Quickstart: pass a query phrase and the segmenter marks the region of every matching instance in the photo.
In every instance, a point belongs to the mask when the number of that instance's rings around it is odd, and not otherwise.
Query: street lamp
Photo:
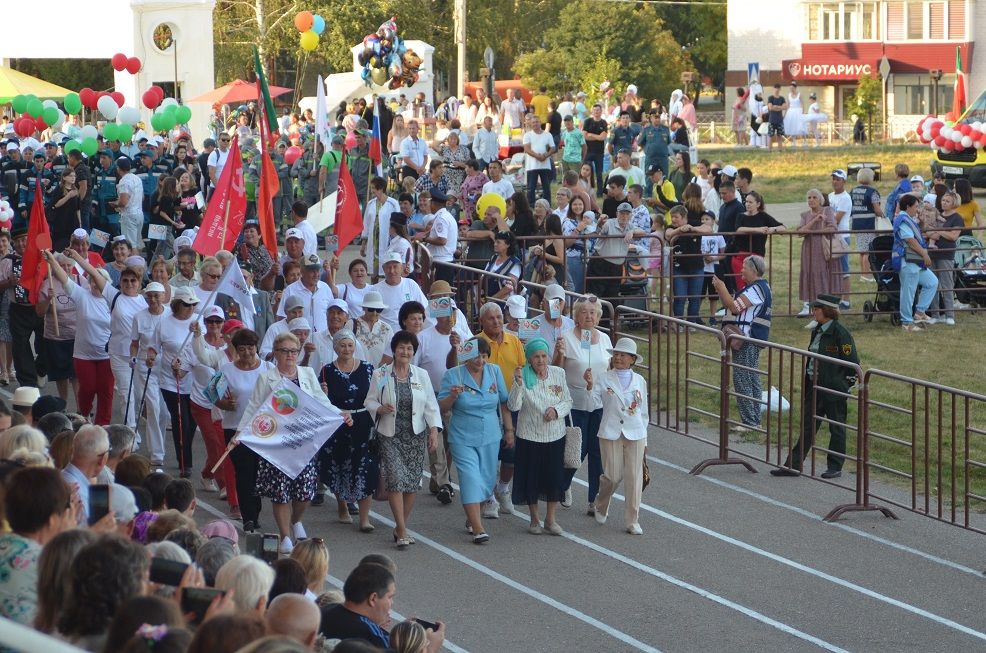
[[[938,85],[943,76],[943,71],[940,69],[930,69],[929,73],[932,83],[933,92],[931,105],[932,109],[931,113],[937,117],[938,115]]]

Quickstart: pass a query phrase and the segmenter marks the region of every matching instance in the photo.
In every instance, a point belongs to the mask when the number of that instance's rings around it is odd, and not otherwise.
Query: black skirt
[[[515,439],[515,454],[512,503],[516,505],[533,505],[539,501],[554,502],[561,501],[564,495],[565,478],[563,466],[565,445],[565,437],[547,443],[535,442],[519,438]]]

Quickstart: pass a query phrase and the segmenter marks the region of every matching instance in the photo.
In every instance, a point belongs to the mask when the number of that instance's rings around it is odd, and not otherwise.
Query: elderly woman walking
[[[508,407],[513,411],[519,411],[517,432],[512,500],[515,505],[528,505],[530,517],[529,533],[539,534],[545,531],[553,535],[562,535],[564,531],[556,520],[556,510],[564,495],[565,477],[563,465],[566,432],[564,419],[572,409],[572,399],[568,389],[565,372],[562,368],[549,365],[549,343],[539,336],[531,340],[525,347],[526,366],[515,368],[513,384],[508,397]],[[543,529],[537,504],[543,500],[548,504]]]
[[[804,302],[798,317],[808,317],[811,313],[810,302],[820,294],[830,294],[843,295],[842,269],[838,257],[830,255],[830,259],[826,260],[824,253],[825,240],[832,244],[839,236],[834,235],[837,229],[834,213],[831,207],[824,205],[824,197],[818,189],[810,189],[807,194],[808,210],[802,213],[797,235],[803,239],[801,248],[799,286],[799,297]]]

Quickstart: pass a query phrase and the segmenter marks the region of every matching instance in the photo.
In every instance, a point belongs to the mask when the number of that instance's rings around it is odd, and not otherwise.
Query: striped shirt
[[[533,442],[546,443],[553,442],[565,437],[565,417],[571,412],[572,400],[568,388],[565,372],[561,367],[548,366],[547,379],[538,379],[533,388],[528,389],[523,382],[514,382],[510,391],[507,404],[510,411],[519,411],[516,434],[518,438]],[[543,416],[549,408],[555,408],[559,418],[546,423]]]
[[[741,324],[738,325],[742,330],[745,336],[750,336],[752,322],[758,311],[758,307],[764,303],[766,299],[759,284],[754,284],[746,287],[739,295],[736,299],[737,305],[741,307],[742,311],[735,316],[735,320]]]

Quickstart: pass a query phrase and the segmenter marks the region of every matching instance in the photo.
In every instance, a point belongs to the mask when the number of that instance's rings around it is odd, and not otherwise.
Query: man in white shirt
[[[317,254],[318,238],[313,228],[307,220],[308,206],[304,201],[297,201],[292,204],[291,211],[291,218],[294,224],[294,228],[301,232],[304,243],[303,254],[306,256]]]
[[[377,278],[383,273],[382,262],[387,252],[390,238],[390,216],[396,212],[400,212],[400,206],[397,200],[387,195],[386,190],[386,180],[375,176],[371,181],[370,186],[373,197],[367,202],[363,218],[363,240],[360,250],[360,256],[366,260],[370,274]]]
[[[457,110],[456,115],[460,123],[461,129],[465,131],[467,135],[471,136],[475,133],[476,129],[477,106],[473,102],[472,97],[468,94],[463,95],[463,102],[459,106]]]
[[[556,150],[554,140],[550,133],[543,131],[540,120],[531,113],[527,118],[530,131],[525,133],[523,139],[525,158],[525,169],[527,180],[527,195],[530,206],[534,206],[536,198],[535,191],[540,178],[542,189],[542,196],[551,200],[551,182],[553,167],[551,156]]]
[[[515,89],[507,92],[511,97],[503,102],[501,106],[500,123],[508,126],[512,129],[519,129],[523,124],[523,119],[526,109],[519,90]]]
[[[428,306],[428,301],[419,285],[411,279],[402,277],[403,267],[403,261],[399,253],[388,253],[383,260],[384,279],[370,287],[370,290],[379,292],[386,307],[380,318],[396,331],[400,330],[398,319],[399,310],[405,302],[416,301],[424,306]]]
[[[431,190],[431,209],[434,215],[428,231],[416,233],[412,240],[425,243],[434,262],[453,263],[458,238],[458,227],[455,220],[445,207],[447,202],[447,197],[436,187]],[[435,271],[435,280],[444,280],[451,283],[455,275],[455,270],[449,266],[437,265]]]
[[[265,334],[259,350],[259,356],[264,360],[271,360],[273,357],[273,342],[277,336],[289,330],[289,325],[290,321],[304,316],[305,303],[303,299],[300,295],[295,294],[287,298],[283,303],[286,314],[285,318],[272,323]]]
[[[617,166],[610,170],[606,179],[615,175],[622,175],[626,180],[626,186],[637,185],[643,186],[646,181],[645,174],[639,167],[632,165],[629,149],[620,149],[616,157]]]
[[[117,185],[118,200],[108,203],[117,210],[120,216],[120,224],[122,235],[126,236],[133,248],[133,254],[140,255],[143,249],[143,240],[142,231],[144,218],[142,209],[144,193],[141,180],[131,172],[131,162],[129,158],[119,157],[116,162],[117,169],[121,177]]]
[[[499,150],[498,136],[493,128],[493,118],[487,115],[483,120],[482,127],[476,131],[473,143],[473,151],[475,156],[482,164],[485,170],[491,162],[498,160]]]
[[[400,153],[403,164],[403,175],[418,178],[425,173],[425,167],[428,156],[428,145],[423,139],[419,138],[419,126],[417,120],[409,120],[408,125],[409,135],[401,142]]]
[[[441,387],[443,376],[448,368],[449,358],[453,345],[457,346],[463,341],[453,328],[451,316],[436,318],[436,323],[417,334],[419,344],[417,365],[427,372],[436,391]],[[449,476],[449,459],[447,453],[447,435],[438,439],[436,450],[429,452],[429,469],[432,477],[429,483],[431,492],[436,495],[439,501],[446,505],[450,503],[454,495]]]
[[[287,314],[287,300],[296,295],[302,297],[304,310],[303,315],[313,327],[313,331],[318,332],[327,329],[327,311],[329,304],[333,298],[333,294],[330,288],[326,283],[319,280],[322,268],[322,262],[317,255],[303,256],[301,279],[285,287],[277,312],[278,316],[284,318]]]
[[[209,185],[214,190],[228,157],[231,138],[228,134],[220,134],[218,141],[218,147],[210,153],[207,161],[207,165],[209,173]]]
[[[556,346],[561,339],[564,333],[574,328],[574,321],[563,314],[566,303],[566,294],[562,286],[556,283],[552,283],[546,288],[542,302],[542,308],[544,312],[541,316],[541,320],[537,334],[548,343],[549,360],[553,359],[555,365],[560,365],[564,357],[564,351],[560,358],[556,356],[557,351]]]
[[[832,192],[828,194],[829,203],[834,213],[838,232],[847,232],[839,235],[848,245],[849,239],[848,233],[851,229],[852,198],[845,188],[847,177],[847,172],[841,169],[835,169],[831,175]],[[841,264],[844,278],[849,279],[848,255],[841,257]],[[840,308],[846,310],[850,308],[850,301],[844,296],[840,303]]]
[[[488,174],[491,180],[483,185],[483,194],[490,193],[496,193],[506,200],[514,194],[515,190],[511,181],[503,177],[503,171],[502,162],[495,160],[488,165]]]

